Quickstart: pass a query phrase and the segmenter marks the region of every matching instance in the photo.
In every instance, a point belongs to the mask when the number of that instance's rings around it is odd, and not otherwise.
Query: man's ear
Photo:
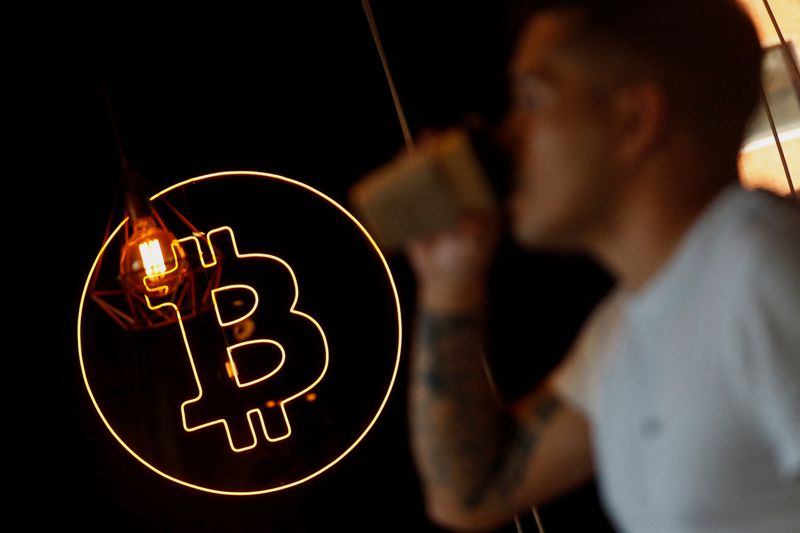
[[[662,86],[656,82],[650,81],[643,81],[624,87],[618,91],[613,102],[613,114],[612,123],[613,133],[616,143],[616,154],[621,163],[636,163],[657,147],[665,137],[669,119],[669,109],[667,96]]]

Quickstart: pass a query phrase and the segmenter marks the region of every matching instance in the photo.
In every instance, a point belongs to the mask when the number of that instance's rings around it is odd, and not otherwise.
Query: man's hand
[[[485,288],[486,278],[493,256],[498,237],[498,225],[495,216],[489,213],[465,215],[453,228],[409,244],[407,254],[418,282],[419,307],[431,312],[481,312],[485,301]]]

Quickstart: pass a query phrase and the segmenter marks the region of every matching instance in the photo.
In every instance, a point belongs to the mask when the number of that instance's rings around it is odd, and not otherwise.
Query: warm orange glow
[[[797,0],[769,0],[769,4],[778,23],[785,40],[797,43],[800,38],[800,8]],[[779,43],[779,39],[776,31],[762,0],[739,0],[745,9],[749,13],[759,35],[760,40],[763,46],[771,46]]]
[[[163,297],[179,285],[184,276],[186,269],[185,255],[179,245],[176,246],[175,237],[172,233],[160,227],[152,217],[147,216],[136,220],[133,224],[133,231],[123,248],[120,259],[120,271],[121,281],[127,289],[142,293],[146,290],[143,281],[144,277],[152,277],[159,280],[159,292]],[[163,251],[172,248],[173,253],[165,259]]]
[[[744,187],[751,189],[760,188],[766,189],[782,195],[790,194],[790,190],[781,159],[775,141],[768,141],[763,146],[747,147],[740,153],[739,165],[741,180]],[[800,137],[794,138],[783,135],[781,145],[792,177],[795,190],[800,190]]]
[[[746,188],[753,189],[759,188],[768,190],[781,195],[789,195],[791,190],[784,166],[773,134],[769,131],[764,131],[755,137],[748,139],[740,154],[739,167],[742,185]],[[779,130],[779,138],[795,191],[800,188],[800,116],[795,116],[797,112],[797,104],[789,107],[778,105],[770,96],[771,87],[766,78],[764,87],[776,122],[782,119],[790,121],[788,129]],[[795,58],[800,57],[800,3],[796,0],[769,0],[769,5],[777,21],[782,36],[794,53]],[[780,39],[763,0],[739,0],[754,22],[762,47],[767,48],[780,45]],[[780,53],[781,63],[785,61]]]
[[[313,392],[306,395],[306,400],[310,402],[316,401],[317,397],[316,393],[313,393]]]
[[[276,406],[276,402],[274,400],[270,400],[265,403],[266,407],[270,408],[274,408]]]
[[[163,257],[160,245],[158,240],[154,239],[142,243],[138,246],[146,274],[150,277],[157,276],[165,273],[167,269]]]
[[[402,333],[402,320],[398,292],[386,259],[374,240],[359,221],[337,202],[319,191],[303,183],[277,175],[251,171],[239,171],[237,172],[222,172],[196,177],[176,184],[151,197],[151,201],[173,190],[210,179],[245,175],[277,180],[305,189],[334,206],[354,224],[369,243],[384,267],[393,296],[398,330],[397,345],[391,377],[385,394],[373,417],[358,437],[336,457],[320,468],[300,478],[279,485],[252,490],[234,491],[204,486],[177,478],[151,464],[130,447],[120,436],[110,423],[96,398],[88,377],[84,352],[84,342],[82,336],[82,326],[85,319],[85,307],[90,283],[107,248],[115,239],[128,222],[127,218],[118,225],[103,244],[94,261],[85,282],[79,305],[77,325],[77,336],[79,360],[84,383],[90,398],[100,418],[111,434],[127,452],[146,467],[155,473],[178,484],[195,489],[221,495],[253,495],[269,493],[296,486],[320,475],[338,463],[354,449],[365,437],[374,425],[385,407],[396,379],[400,361]],[[157,291],[165,286],[150,278],[148,290]],[[181,247],[177,241],[172,244],[173,254]],[[266,433],[261,419],[262,430],[269,440],[270,436]],[[247,414],[252,426],[251,414],[257,415],[251,411]],[[168,276],[171,271],[168,267],[163,276]],[[278,405],[272,399],[267,404],[273,403],[272,407]],[[186,343],[185,330],[182,334]],[[234,374],[232,365],[229,373]]]

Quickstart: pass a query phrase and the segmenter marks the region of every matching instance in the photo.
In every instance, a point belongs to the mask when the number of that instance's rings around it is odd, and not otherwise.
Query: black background
[[[346,205],[348,188],[367,172],[395,155],[403,146],[403,139],[361,3],[347,2],[245,2],[168,4],[140,2],[80,4],[25,15],[24,34],[13,50],[25,66],[19,106],[26,118],[19,136],[33,140],[21,177],[27,201],[21,204],[20,234],[41,268],[26,301],[48,303],[25,313],[27,374],[36,385],[23,396],[34,405],[34,417],[27,416],[23,489],[26,523],[75,530],[232,531],[438,531],[427,519],[408,447],[405,402],[408,342],[404,346],[399,378],[383,416],[355,451],[327,474],[290,490],[254,497],[222,497],[186,489],[153,474],[125,453],[102,425],[86,393],[79,371],[75,331],[80,293],[109,218],[120,220],[114,200],[119,183],[120,158],[102,86],[106,85],[127,158],[156,190],[190,177],[217,171],[247,169],[281,174],[305,182]],[[372,5],[412,131],[455,124],[469,111],[497,119],[503,112],[505,92],[504,71],[509,51],[511,18],[502,3],[410,0],[395,3],[381,0]],[[493,277],[492,364],[502,390],[510,399],[528,389],[557,362],[585,317],[610,284],[608,277],[587,259],[524,253],[506,242],[499,253]],[[602,531],[608,528],[592,487],[540,509],[547,531]],[[402,256],[389,258],[399,288],[406,325],[413,320],[414,281]],[[530,517],[523,517],[524,531],[536,531]]]

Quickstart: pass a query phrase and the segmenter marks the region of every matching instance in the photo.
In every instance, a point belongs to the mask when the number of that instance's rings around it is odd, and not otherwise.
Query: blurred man
[[[516,146],[516,188],[509,203],[515,239],[531,248],[580,250],[593,255],[617,277],[616,287],[594,312],[559,369],[510,410],[499,408],[482,364],[487,274],[497,236],[496,224],[484,217],[467,217],[450,230],[412,243],[407,250],[418,281],[418,309],[410,392],[413,447],[432,519],[454,529],[482,530],[499,526],[529,506],[546,502],[596,477],[607,512],[620,530],[630,532],[800,532],[800,212],[793,202],[738,187],[737,156],[744,130],[758,100],[761,50],[752,25],[733,0],[574,0],[535,11],[522,31],[510,66],[513,100],[509,120]],[[535,334],[530,345],[519,346],[519,357],[536,357]]]

